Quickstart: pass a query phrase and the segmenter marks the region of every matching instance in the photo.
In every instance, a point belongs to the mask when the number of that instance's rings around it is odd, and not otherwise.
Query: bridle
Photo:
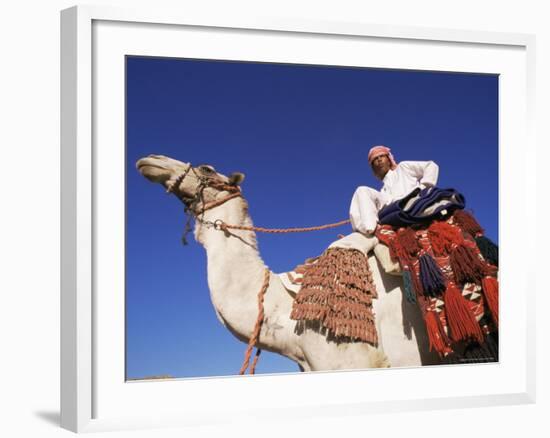
[[[223,222],[219,220],[213,222],[204,220],[204,213],[209,210],[219,206],[232,199],[242,196],[240,188],[236,185],[223,182],[215,179],[215,177],[211,177],[199,174],[193,166],[189,163],[188,168],[173,181],[168,187],[165,192],[174,194],[184,203],[187,219],[182,239],[183,244],[187,245],[186,235],[192,230],[190,222],[192,216],[197,221],[208,227],[213,227],[219,231]],[[200,182],[193,196],[187,196],[182,193],[179,188],[187,176],[191,171]],[[223,198],[206,203],[204,201],[204,191],[207,187],[217,189],[219,192],[226,191],[230,193]]]
[[[168,186],[166,192],[174,194],[184,203],[187,220],[182,240],[183,244],[187,245],[186,235],[191,231],[190,221],[192,216],[198,221],[208,227],[213,227],[218,230],[223,230],[223,221],[217,220],[214,222],[204,220],[204,215],[205,211],[212,209],[223,204],[231,199],[242,196],[240,188],[235,184],[228,184],[203,175],[199,175],[189,162],[189,167]],[[254,347],[257,344],[264,318],[264,310],[263,308],[264,296],[269,286],[270,270],[266,267],[264,273],[264,281],[262,286],[258,295],[258,301],[259,313],[254,327],[252,336],[249,340],[244,360],[239,373],[244,374],[250,365],[250,374],[254,374],[257,362],[261,353],[261,349],[257,348],[255,357],[251,366],[250,364],[251,354]],[[191,170],[199,182],[198,188],[193,196],[185,196],[179,188]],[[203,192],[208,186],[223,191],[230,192],[224,198],[206,203],[204,201]],[[199,204],[201,204],[200,211],[196,210]]]

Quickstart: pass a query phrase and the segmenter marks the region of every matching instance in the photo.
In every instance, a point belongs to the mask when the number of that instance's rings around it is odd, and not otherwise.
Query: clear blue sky
[[[381,143],[391,147],[396,160],[435,160],[440,166],[439,187],[453,187],[464,193],[468,209],[472,209],[489,237],[498,243],[498,76],[485,75],[294,65],[131,57],[127,59],[127,185],[126,276],[127,376],[131,378],[164,374],[180,377],[237,375],[247,345],[236,340],[218,321],[210,301],[206,278],[205,250],[189,235],[190,245],[183,246],[180,240],[185,221],[182,205],[159,185],[151,183],[138,174],[134,163],[144,155],[161,154],[195,164],[210,164],[225,175],[237,170],[247,174],[242,187],[255,225],[269,227],[309,226],[347,219],[351,196],[359,184],[379,188],[381,183],[372,176],[366,157],[370,146]],[[275,272],[288,271],[308,257],[319,255],[339,234],[351,232],[349,226],[321,232],[289,235],[258,235],[262,259]],[[297,365],[286,359],[263,351],[256,373],[297,372]]]

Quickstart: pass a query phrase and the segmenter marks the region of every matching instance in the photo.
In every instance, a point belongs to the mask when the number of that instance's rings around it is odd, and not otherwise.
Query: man
[[[378,212],[384,207],[405,197],[417,188],[434,187],[437,183],[439,168],[434,161],[405,161],[397,164],[389,148],[382,145],[371,147],[368,156],[368,160],[375,176],[384,183],[380,192],[370,187],[362,186],[358,187],[353,196],[350,207],[350,219],[353,230],[361,233],[370,237],[374,232],[378,223]]]

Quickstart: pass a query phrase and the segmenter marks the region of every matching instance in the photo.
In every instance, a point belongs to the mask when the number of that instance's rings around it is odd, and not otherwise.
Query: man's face
[[[388,155],[380,155],[373,160],[371,164],[374,173],[377,178],[383,179],[386,174],[391,168],[391,163],[389,159]]]

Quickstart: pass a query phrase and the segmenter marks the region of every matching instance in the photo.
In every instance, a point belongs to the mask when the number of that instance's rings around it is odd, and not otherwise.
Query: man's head
[[[390,169],[396,169],[397,165],[391,152],[390,148],[382,145],[378,145],[371,148],[368,155],[368,160],[376,177],[381,181]]]

